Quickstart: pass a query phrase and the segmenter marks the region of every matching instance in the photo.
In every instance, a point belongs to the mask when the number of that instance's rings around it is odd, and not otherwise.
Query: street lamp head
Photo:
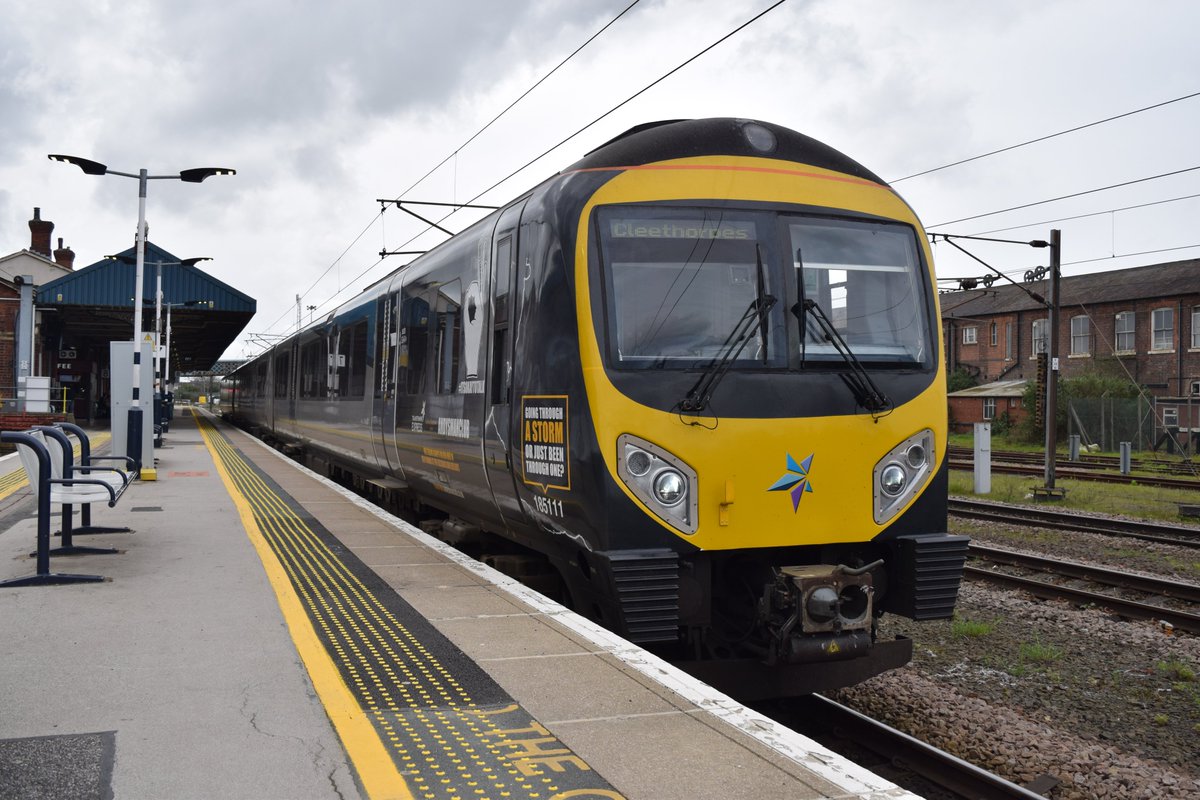
[[[199,183],[211,176],[224,175],[236,175],[236,170],[228,168],[194,168],[192,169],[182,170],[179,175],[180,181]]]
[[[180,265],[193,266],[197,263],[203,261],[212,260],[212,257],[196,257],[194,258],[183,259],[179,261],[163,262],[150,261],[145,263],[150,265],[167,266],[178,266]],[[136,257],[119,254],[117,255],[106,255],[105,259],[115,260],[128,265],[132,265],[136,264]]]
[[[74,156],[58,154],[48,154],[50,160],[73,164],[81,168],[86,174],[93,175],[105,175],[108,170],[106,165],[90,160]]]

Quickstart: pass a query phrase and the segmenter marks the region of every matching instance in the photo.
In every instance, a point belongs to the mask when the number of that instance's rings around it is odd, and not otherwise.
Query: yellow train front
[[[794,694],[846,685],[908,661],[910,642],[877,640],[874,625],[884,611],[925,620],[951,616],[967,540],[946,534],[946,402],[933,271],[925,237],[913,212],[886,184],[843,154],[793,131],[763,122],[712,119],[649,124],[620,136],[398,271],[237,371],[237,417],[306,457],[309,463],[419,517],[426,528],[476,551],[527,582],[556,591],[571,607],[741,697]]]
[[[518,479],[543,525],[576,541],[563,572],[575,605],[638,642],[658,645],[691,671],[742,696],[789,694],[843,686],[908,661],[909,641],[876,641],[875,621],[885,611],[920,619],[949,618],[956,598],[967,539],[946,534],[946,400],[932,262],[922,230],[910,208],[881,180],[833,149],[785,128],[754,121],[720,119],[664,123],[635,130],[599,149],[562,174],[547,198],[556,210],[568,286],[538,302],[574,302],[524,332],[531,362],[514,383],[521,386]],[[578,330],[578,343],[560,340],[568,330]]]

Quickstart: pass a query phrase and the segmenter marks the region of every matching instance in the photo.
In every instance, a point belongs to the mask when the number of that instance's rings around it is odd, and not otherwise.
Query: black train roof
[[[727,118],[711,118],[692,120],[670,120],[639,125],[595,149],[565,171],[633,166],[665,160],[713,155],[730,155],[778,159],[806,164],[835,171],[885,185],[884,181],[860,164],[837,150],[813,138],[779,125],[755,120]],[[756,137],[755,126],[770,132],[774,137]]]

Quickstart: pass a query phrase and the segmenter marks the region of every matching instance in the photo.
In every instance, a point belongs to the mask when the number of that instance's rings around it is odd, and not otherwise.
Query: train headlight
[[[625,485],[648,509],[665,522],[685,534],[694,534],[698,526],[698,478],[696,472],[669,451],[631,434],[623,434],[617,439],[618,474]]]
[[[898,465],[893,463],[885,466],[880,476],[880,487],[884,493],[892,497],[898,496],[903,490],[907,482],[907,477],[903,469]]]
[[[652,457],[645,451],[635,448],[629,448],[626,460],[626,468],[632,476],[641,477],[647,474],[650,470],[652,466]]]
[[[931,476],[933,466],[930,455],[934,447],[933,432],[927,429],[907,438],[893,448],[876,463],[873,474],[874,498],[874,519],[877,524],[883,524],[896,515],[925,485]]]
[[[663,505],[670,507],[679,503],[686,496],[686,482],[682,475],[673,470],[666,469],[659,472],[654,481],[653,488],[654,497]]]

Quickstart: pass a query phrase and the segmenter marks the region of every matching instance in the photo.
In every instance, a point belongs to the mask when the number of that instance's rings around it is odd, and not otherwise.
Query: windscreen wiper
[[[699,413],[706,408],[716,387],[750,340],[755,326],[759,328],[765,355],[766,351],[768,314],[777,301],[774,296],[763,293],[765,280],[760,250],[756,244],[757,264],[757,294],[722,345],[719,355],[710,363],[679,405],[682,412],[689,413]]]
[[[890,400],[878,387],[818,303],[811,299],[804,299],[792,306],[791,311],[800,321],[803,336],[805,332],[805,314],[811,312],[812,318],[816,320],[826,340],[832,344],[835,349],[850,368],[850,372],[841,374],[842,378],[851,390],[860,406],[872,413],[881,412],[892,405]]]

